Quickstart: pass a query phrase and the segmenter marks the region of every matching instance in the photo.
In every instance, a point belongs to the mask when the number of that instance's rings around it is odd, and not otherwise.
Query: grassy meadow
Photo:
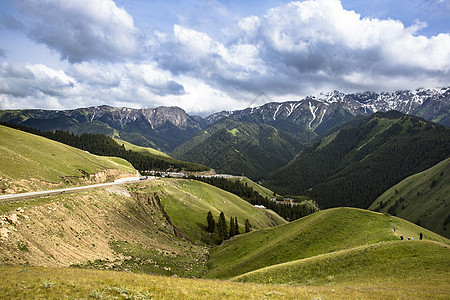
[[[5,299],[290,299],[384,299],[447,298],[450,293],[450,243],[448,239],[412,223],[388,214],[346,207],[327,209],[289,223],[273,212],[255,207],[236,195],[199,181],[187,179],[160,178],[117,186],[13,202],[0,202],[0,298]],[[134,170],[128,162],[118,158],[101,157],[37,136],[0,126],[1,184],[13,184],[27,178],[57,184],[65,178],[78,178],[104,170],[113,169],[122,174],[135,174]],[[416,195],[425,197],[422,203],[427,212],[446,199],[448,160],[425,175],[419,173],[390,191],[388,204],[402,197],[413,199],[408,190],[413,189]],[[217,247],[213,235],[206,232],[208,210],[212,212],[217,223],[220,212],[224,212],[227,223],[230,217],[237,217],[241,234],[248,218],[253,231],[230,238]],[[269,198],[274,193],[243,177],[245,183]],[[419,233],[424,233],[424,240],[419,241]]]
[[[48,268],[16,266],[0,266],[1,277],[0,278],[0,287],[1,295],[6,299],[142,299],[368,299],[423,299],[427,298],[446,299],[449,292],[448,284],[432,287],[425,281],[421,280],[402,282],[394,282],[362,284],[328,284],[316,286],[300,286],[246,283],[213,280],[178,278],[111,271],[87,270],[68,268]]]
[[[210,246],[206,244],[217,244],[213,236],[206,232],[206,217],[208,210],[215,210],[215,215],[220,208],[228,216],[238,217],[242,233],[245,219],[249,219],[255,229],[270,227],[286,221],[277,215],[255,207],[234,195],[198,181],[174,179],[158,179],[118,186],[101,188],[76,193],[9,202],[0,202],[0,230],[2,234],[0,242],[0,264],[29,264],[35,266],[59,267],[76,266],[81,268],[108,269],[129,271],[171,276],[198,277],[203,275]],[[8,221],[14,213],[18,221],[12,224]]]
[[[447,287],[450,267],[450,246],[446,244],[430,241],[407,241],[394,241],[362,246],[346,250],[339,251],[304,259],[272,266],[254,271],[233,278],[234,281],[264,283],[307,285],[354,284],[368,284],[399,283],[423,281],[443,288]]]
[[[208,240],[208,233],[206,233],[206,216],[209,210],[212,212],[217,223],[220,212],[224,212],[227,223],[230,217],[237,217],[241,234],[244,230],[245,219],[249,219],[251,225],[254,230],[287,223],[284,219],[272,212],[257,208],[233,194],[199,181],[183,179],[166,179],[157,184],[148,185],[139,192],[161,192],[161,202],[174,225],[181,229],[190,239],[196,243]]]

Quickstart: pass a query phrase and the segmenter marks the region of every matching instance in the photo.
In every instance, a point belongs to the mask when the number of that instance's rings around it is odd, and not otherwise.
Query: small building
[[[293,205],[293,203],[294,199],[290,198],[284,198],[283,201],[284,204],[288,204]]]

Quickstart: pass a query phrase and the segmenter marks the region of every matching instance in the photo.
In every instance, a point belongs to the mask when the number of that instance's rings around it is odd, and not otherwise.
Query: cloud
[[[142,33],[134,26],[133,19],[123,8],[118,8],[112,0],[43,1],[21,0],[18,8],[29,18],[21,22],[31,38],[45,44],[68,59],[61,71],[36,64],[0,64],[0,108],[24,107],[67,108],[104,104],[136,107],[179,106],[192,113],[206,114],[225,109],[236,109],[245,107],[262,91],[275,101],[291,100],[322,91],[339,90],[344,92],[371,91],[386,91],[450,85],[450,35],[447,31],[429,38],[418,33],[427,25],[419,20],[408,27],[398,20],[388,19],[364,18],[354,11],[345,10],[339,0],[312,0],[290,3],[267,10],[264,15],[243,17],[233,25],[223,29],[220,36],[192,29],[185,25],[174,24],[172,33],[155,30],[150,33]]]
[[[137,54],[138,49],[139,31],[134,25],[133,18],[122,8],[117,7],[113,0],[47,0],[43,1],[29,0],[21,0],[16,2],[17,9],[26,17],[24,29],[30,38],[46,45],[50,48],[59,52],[63,59],[67,59],[73,63],[96,59],[98,60],[113,61],[121,60]]]
[[[263,90],[275,100],[292,95],[305,95],[323,90],[361,91],[370,90],[375,91],[422,88],[424,82],[431,87],[450,85],[450,33],[443,33],[429,38],[416,34],[427,24],[417,21],[408,28],[399,20],[368,18],[362,18],[357,12],[345,10],[339,0],[310,0],[312,1],[294,2],[268,10],[263,16],[249,16],[237,22],[236,26],[225,29],[225,38],[220,41],[204,33],[179,25],[175,25],[172,38],[166,35],[160,41],[159,52],[155,57],[161,68],[170,70],[172,74],[190,76],[207,83],[211,87],[226,93],[232,98],[247,101]]]
[[[164,100],[167,96],[182,97],[185,93],[185,88],[169,72],[158,69],[154,64],[148,63],[137,64],[133,63],[115,63],[85,62],[80,64],[68,64],[66,70],[56,70],[41,64],[4,63],[0,65],[0,108],[45,108],[49,109],[72,108],[105,104],[116,105],[124,105],[134,107],[150,107],[167,104]]]
[[[0,18],[0,25],[6,28],[14,30],[23,30],[24,28],[23,24],[19,21],[13,17],[9,15],[3,14]]]

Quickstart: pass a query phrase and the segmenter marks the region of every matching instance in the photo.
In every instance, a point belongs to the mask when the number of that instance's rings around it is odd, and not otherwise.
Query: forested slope
[[[263,177],[269,172],[275,170],[288,163],[303,146],[297,139],[290,135],[271,126],[263,124],[250,124],[236,121],[229,119],[222,119],[222,120],[200,132],[185,143],[174,150],[171,155],[181,160],[190,161],[206,165],[214,169],[219,173],[223,173],[235,175],[244,175],[252,179],[259,179]]]

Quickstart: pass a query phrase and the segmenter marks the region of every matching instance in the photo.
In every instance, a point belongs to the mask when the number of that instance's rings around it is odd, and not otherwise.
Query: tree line
[[[247,184],[240,181],[229,180],[225,178],[215,177],[206,177],[190,176],[190,178],[207,183],[232,193],[240,197],[253,205],[261,205],[272,210],[285,219],[289,221],[292,221],[308,215],[319,210],[313,201],[305,201],[297,205],[283,204],[272,201],[265,197],[264,197]]]

